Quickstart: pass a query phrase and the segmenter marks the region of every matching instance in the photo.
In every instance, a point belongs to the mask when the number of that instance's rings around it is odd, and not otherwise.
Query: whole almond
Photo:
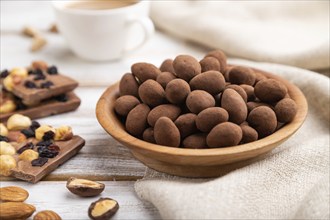
[[[34,217],[33,220],[60,220],[62,219],[56,212],[49,210],[39,211]]]
[[[22,188],[14,186],[9,186],[5,187],[1,187],[0,190],[0,200],[3,202],[22,202],[26,200],[28,198],[29,194],[27,191]]]
[[[3,220],[23,219],[26,219],[30,217],[35,211],[36,210],[34,206],[26,203],[20,202],[6,202],[4,203],[0,203],[0,211],[1,209],[0,215],[0,219]]]

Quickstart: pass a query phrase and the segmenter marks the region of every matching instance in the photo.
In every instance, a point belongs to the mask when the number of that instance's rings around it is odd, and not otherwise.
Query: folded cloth
[[[271,62],[285,64],[310,69],[326,69],[330,68],[329,43],[330,36],[329,32],[329,1],[214,1],[182,0],[180,1],[153,1],[151,9],[151,16],[153,20],[158,28],[181,38],[200,43],[212,48],[219,48],[223,50],[232,57],[237,57],[265,62]]]
[[[277,64],[257,63],[239,60],[231,60],[230,63],[246,65],[265,70],[286,78],[300,88],[306,96],[309,106],[308,116],[302,127],[294,135],[281,145],[260,159],[248,163],[244,162],[238,165],[228,165],[224,167],[223,176],[213,179],[193,179],[176,177],[164,174],[148,169],[146,176],[135,184],[135,188],[139,197],[154,204],[164,219],[329,219],[329,187],[329,123],[330,119],[329,110],[330,103],[329,78],[311,71]]]

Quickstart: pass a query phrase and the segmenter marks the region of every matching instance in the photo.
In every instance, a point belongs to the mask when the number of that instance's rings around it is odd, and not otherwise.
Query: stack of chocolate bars
[[[0,75],[0,85],[1,89],[0,94],[0,121],[5,121],[12,115],[16,113],[22,114],[34,119],[62,113],[72,111],[78,108],[80,104],[80,99],[74,94],[73,90],[78,86],[78,82],[69,77],[59,74],[58,70],[56,66],[49,66],[45,61],[36,61],[26,68],[14,68],[10,70],[3,70]]]

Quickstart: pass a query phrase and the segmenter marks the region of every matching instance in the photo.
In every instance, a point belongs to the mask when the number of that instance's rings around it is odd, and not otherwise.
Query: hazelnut
[[[6,127],[3,123],[0,123],[0,135],[3,136],[7,136],[8,134],[8,129]]]
[[[13,77],[9,75],[9,76],[6,77],[3,81],[3,85],[6,90],[10,92],[13,90],[14,86],[14,82]]]
[[[104,190],[105,186],[103,183],[98,182],[85,179],[81,179],[72,177],[68,179],[66,186],[69,191],[76,195],[84,197],[89,197],[98,195]]]
[[[16,105],[14,101],[9,99],[5,99],[7,100],[3,100],[5,101],[1,103],[0,108],[0,113],[4,114],[6,113],[10,113],[14,111],[15,111],[16,107]]]
[[[19,114],[14,114],[8,119],[7,124],[7,128],[10,130],[20,130],[29,128],[31,126],[32,122],[30,118],[26,116]]]
[[[9,176],[11,173],[11,169],[15,168],[17,165],[16,161],[13,156],[9,155],[0,155],[0,175],[7,176]]]
[[[0,155],[14,155],[16,153],[16,149],[9,143],[2,141],[0,143]]]
[[[51,131],[55,133],[56,132],[55,128],[52,127],[47,125],[41,125],[40,127],[35,130],[35,136],[37,140],[42,140],[44,136],[45,133],[49,131]]]
[[[31,149],[28,149],[24,151],[19,155],[19,159],[25,161],[31,161],[37,159],[39,156],[38,152],[35,151]]]
[[[26,68],[16,67],[17,68],[13,68],[10,72],[10,76],[19,76],[23,78],[27,77],[28,76],[28,72]]]
[[[70,140],[73,136],[72,128],[69,126],[59,126],[61,127],[57,128],[56,127],[54,140],[57,141],[63,141]]]
[[[109,219],[118,211],[119,207],[118,203],[117,201],[110,198],[100,198],[100,199],[96,201],[91,204],[88,210],[88,214],[91,219],[96,220],[105,220]]]

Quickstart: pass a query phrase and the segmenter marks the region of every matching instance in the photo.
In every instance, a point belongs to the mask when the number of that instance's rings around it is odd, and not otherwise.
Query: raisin
[[[50,75],[54,75],[58,74],[58,71],[56,66],[50,66],[47,70],[48,74]]]
[[[60,102],[64,102],[68,101],[68,98],[66,94],[61,94],[63,95],[56,96],[55,99]]]
[[[31,130],[35,131],[36,129],[40,127],[40,126],[39,122],[35,121],[32,121],[32,123],[30,127]]]
[[[25,129],[21,130],[21,133],[25,135],[27,137],[25,138],[30,138],[35,136],[35,131],[30,128],[29,129]]]
[[[8,76],[9,75],[9,71],[6,69],[2,71],[1,70],[0,78],[4,78]]]
[[[25,150],[32,149],[34,148],[34,144],[31,142],[29,142],[27,143],[19,149],[17,151],[18,154],[20,154],[24,152]]]
[[[49,81],[45,81],[47,82],[43,82],[40,86],[42,88],[49,88],[54,85],[53,82]]]
[[[9,139],[5,136],[0,135],[0,141],[9,142]]]
[[[42,166],[48,162],[48,158],[40,157],[36,159],[31,161],[31,165],[33,166],[37,166],[41,167]]]
[[[46,77],[42,72],[41,74],[37,74],[34,78],[34,80],[38,81],[36,80],[42,80],[46,79]]]
[[[55,134],[53,131],[49,131],[45,132],[42,138],[43,141],[45,141],[53,139]]]
[[[27,107],[22,101],[22,99],[18,99],[18,97],[15,101],[16,106],[16,110],[23,110],[27,108]]]
[[[47,147],[51,145],[53,143],[52,140],[48,140],[46,141],[41,141],[36,144],[36,146],[43,146]]]
[[[47,147],[47,148],[52,151],[56,152],[60,152],[60,147],[57,145],[53,144]]]
[[[33,82],[28,80],[28,82],[27,80],[24,84],[25,87],[33,89],[31,88],[37,88],[36,84]]]
[[[34,70],[30,69],[29,71],[28,69],[28,75],[32,75],[36,74]]]
[[[57,156],[59,152],[54,150],[51,150],[46,147],[39,147],[38,149],[39,155],[40,157],[53,158]]]

